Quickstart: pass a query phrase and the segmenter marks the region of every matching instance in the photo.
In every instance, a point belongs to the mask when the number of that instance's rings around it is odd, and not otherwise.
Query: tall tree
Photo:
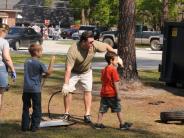
[[[70,0],[70,5],[74,8],[76,8],[80,10],[81,18],[81,24],[89,24],[89,19],[90,9],[91,11],[90,6],[90,0]]]
[[[119,56],[123,59],[124,64],[124,68],[120,68],[119,70],[120,72],[120,76],[125,79],[129,81],[130,80],[136,80],[138,79],[138,75],[136,62],[135,45],[135,1],[133,0],[120,0],[119,3],[119,23],[118,28],[119,32],[118,43],[118,52]]]
[[[92,11],[90,18],[91,16],[91,18],[94,22],[95,23],[101,25],[107,25],[109,23],[110,7],[108,3],[109,0],[99,0],[97,4],[93,5],[95,6]]]
[[[163,12],[162,12],[162,16],[161,16],[161,28],[163,29],[164,26],[164,22],[168,21],[168,14],[169,14],[169,10],[168,9],[169,9],[169,6],[168,7],[169,3],[168,3],[168,0],[163,0],[163,3],[162,3],[162,10]],[[162,30],[162,31],[164,31]]]

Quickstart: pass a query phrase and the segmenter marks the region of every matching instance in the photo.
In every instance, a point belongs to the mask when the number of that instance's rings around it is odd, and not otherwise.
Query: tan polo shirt
[[[67,54],[66,65],[70,65],[71,68],[72,66],[72,72],[75,73],[79,74],[87,72],[90,68],[91,70],[91,63],[94,56],[96,52],[105,52],[107,49],[107,44],[106,44],[98,41],[94,41],[93,43],[93,47],[92,47],[89,49],[85,49],[81,47],[79,42],[76,43],[72,45],[69,49]]]

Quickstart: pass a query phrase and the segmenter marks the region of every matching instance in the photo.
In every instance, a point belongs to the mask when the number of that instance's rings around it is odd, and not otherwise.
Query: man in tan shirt
[[[72,93],[76,90],[75,86],[79,81],[84,89],[84,99],[85,109],[84,122],[86,123],[90,123],[91,121],[90,115],[92,98],[92,93],[91,95],[92,87],[92,71],[91,66],[92,60],[96,52],[114,51],[112,47],[110,45],[97,41],[94,40],[94,38],[93,33],[88,31],[89,32],[84,32],[81,37],[79,42],[76,43],[69,48],[67,55],[66,63],[65,76],[64,83],[62,91],[64,95],[64,104],[65,110],[64,119],[69,119],[70,115],[69,116],[69,111],[72,100]]]

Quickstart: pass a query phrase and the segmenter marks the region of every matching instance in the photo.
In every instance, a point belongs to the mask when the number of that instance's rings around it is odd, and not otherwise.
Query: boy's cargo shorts
[[[121,106],[120,101],[117,100],[117,97],[101,97],[100,107],[99,112],[102,113],[106,113],[107,112],[109,108],[111,108],[111,112],[116,113],[117,112],[121,112]]]

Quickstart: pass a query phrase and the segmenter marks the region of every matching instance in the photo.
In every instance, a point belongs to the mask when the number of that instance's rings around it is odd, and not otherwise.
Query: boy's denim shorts
[[[120,101],[117,100],[117,97],[102,97],[101,99],[99,112],[102,113],[106,113],[107,112],[110,107],[111,109],[111,111],[112,113],[121,112],[121,106]]]

